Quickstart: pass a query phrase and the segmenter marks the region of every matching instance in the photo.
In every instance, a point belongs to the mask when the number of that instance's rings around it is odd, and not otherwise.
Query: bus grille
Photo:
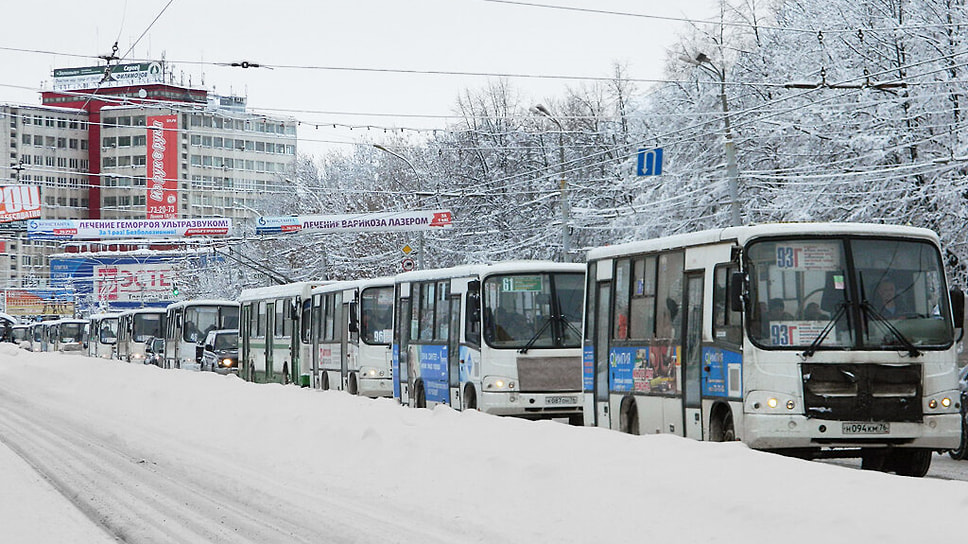
[[[922,422],[922,411],[921,364],[890,365],[886,364],[802,364],[802,374],[806,417],[840,421]]]
[[[544,357],[526,358],[518,357],[517,361],[518,377],[520,391],[525,393],[550,392],[580,391],[582,386],[582,370],[580,357]]]

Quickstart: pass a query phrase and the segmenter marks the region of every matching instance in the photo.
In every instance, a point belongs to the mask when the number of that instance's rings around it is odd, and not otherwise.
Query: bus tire
[[[966,452],[968,452],[968,426],[965,422],[964,415],[962,418],[962,427],[961,439],[958,448],[949,451],[948,453],[951,458],[955,460],[963,460],[966,456]]]
[[[620,431],[632,435],[640,435],[641,431],[639,421],[639,417],[636,403],[633,397],[627,397],[623,400],[620,415]]]
[[[478,406],[476,390],[473,384],[468,384],[465,388],[462,397],[462,410],[466,411],[469,410],[478,410]]]
[[[347,389],[350,394],[355,396],[359,394],[358,378],[356,373],[351,373],[348,377]]]
[[[425,391],[422,382],[417,382],[415,386],[414,406],[417,408],[427,408],[426,401]]]
[[[728,442],[736,440],[735,430],[731,411],[728,406],[720,405],[714,410],[710,420],[709,440],[716,442]]]
[[[920,477],[924,477],[930,469],[932,458],[932,450],[923,448],[915,448],[913,449],[898,449],[890,452],[887,456],[886,470],[895,472],[898,476]]]

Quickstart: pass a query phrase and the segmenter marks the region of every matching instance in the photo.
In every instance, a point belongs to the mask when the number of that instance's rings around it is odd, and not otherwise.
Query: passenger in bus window
[[[793,320],[793,316],[785,311],[785,304],[783,300],[779,298],[774,298],[769,300],[768,317],[769,321],[786,321]]]

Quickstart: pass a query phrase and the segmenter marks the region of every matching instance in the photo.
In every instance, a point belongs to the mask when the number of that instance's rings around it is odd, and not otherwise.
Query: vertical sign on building
[[[178,192],[177,160],[178,156],[178,119],[176,114],[166,116],[151,116],[147,118],[147,184],[146,219],[168,219],[177,218]]]

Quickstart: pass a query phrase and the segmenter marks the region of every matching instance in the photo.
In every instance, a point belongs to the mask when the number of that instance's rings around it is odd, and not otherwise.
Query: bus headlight
[[[782,393],[766,391],[754,391],[747,394],[745,406],[747,412],[752,413],[787,414],[793,414],[800,413],[797,409],[799,404],[797,398],[791,395]]]
[[[927,410],[925,411],[935,414],[957,413],[960,409],[959,403],[954,400],[959,398],[958,391],[946,391],[925,398]]]
[[[229,358],[225,358],[220,360],[220,365],[223,367],[229,367],[234,366],[235,362],[233,359]]]
[[[483,381],[483,389],[486,391],[513,391],[517,389],[517,386],[514,380],[510,378],[501,376],[486,376]]]
[[[360,368],[360,377],[369,379],[382,378],[389,377],[389,373],[386,369],[382,369],[375,367],[369,367],[365,366]]]

